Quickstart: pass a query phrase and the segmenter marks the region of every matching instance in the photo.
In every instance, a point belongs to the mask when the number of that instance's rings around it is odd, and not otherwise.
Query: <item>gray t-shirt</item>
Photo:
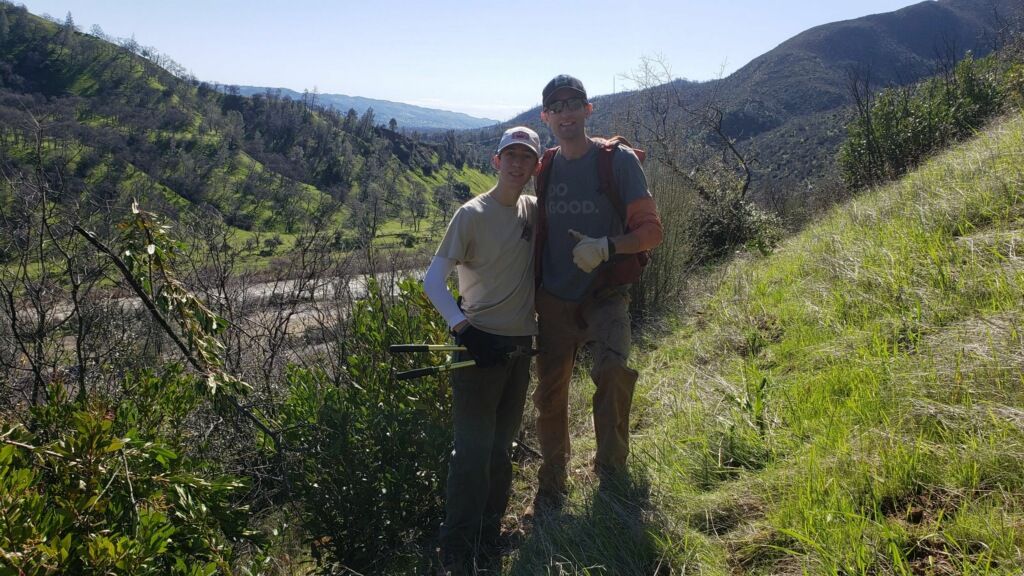
[[[473,326],[485,331],[502,336],[529,336],[537,333],[534,305],[535,292],[533,254],[534,238],[533,228],[536,221],[536,197],[522,195],[515,206],[502,206],[489,192],[468,201],[457,210],[435,255],[456,261],[463,312]]]
[[[547,236],[542,256],[542,284],[547,292],[563,300],[578,301],[583,299],[601,267],[596,268],[589,274],[582,271],[573,262],[572,250],[577,242],[567,232],[571,228],[591,237],[616,236],[623,232],[622,221],[611,202],[599,189],[598,164],[599,146],[593,146],[582,158],[568,161],[560,152],[553,158],[546,194]],[[613,173],[624,206],[636,200],[650,196],[645,176],[638,159],[628,148],[620,146],[613,156]]]

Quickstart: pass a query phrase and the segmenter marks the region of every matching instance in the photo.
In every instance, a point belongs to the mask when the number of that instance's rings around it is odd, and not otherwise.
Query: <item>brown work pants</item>
[[[594,358],[590,375],[597,388],[593,396],[593,419],[597,443],[594,465],[599,472],[624,472],[628,453],[629,431],[629,413],[638,373],[627,366],[631,340],[628,287],[623,286],[602,291],[580,303],[560,299],[539,288],[536,301],[539,325],[537,366],[538,386],[532,398],[538,411],[537,428],[543,461],[539,473],[539,491],[564,493],[566,489],[567,465],[570,455],[568,416],[569,383],[572,375],[576,353],[581,345],[586,345]]]

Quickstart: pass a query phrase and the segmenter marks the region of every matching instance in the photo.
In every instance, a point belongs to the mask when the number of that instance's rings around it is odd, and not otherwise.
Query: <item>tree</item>
[[[778,220],[755,207],[746,197],[751,181],[750,164],[746,155],[725,131],[718,93],[714,93],[695,101],[686,90],[686,83],[673,79],[668,63],[662,57],[643,57],[639,67],[626,77],[636,88],[626,96],[627,103],[621,116],[613,119],[613,131],[625,135],[648,152],[645,168],[650,191],[657,201],[662,218],[664,238],[642,278],[632,289],[633,311],[641,315],[671,301],[679,295],[687,277],[699,268],[732,253],[736,246],[753,245],[762,251],[770,249],[778,238]]]
[[[873,112],[874,102],[874,95],[872,90],[870,68],[852,67],[847,72],[848,90],[854,104],[855,120],[848,129],[848,136],[840,155],[844,181],[851,187],[856,188],[872,184],[882,179],[879,147],[875,133]]]
[[[371,135],[374,127],[375,118],[373,108],[369,107],[360,118],[356,128],[356,132],[360,137],[367,138]]]
[[[319,95],[318,90],[315,86],[312,91],[304,90],[302,100],[303,108],[307,112],[315,108],[318,104],[318,99]]]
[[[111,40],[106,34],[103,30],[99,24],[94,24],[90,29],[90,34],[100,39],[105,41],[110,42]]]
[[[6,11],[0,8],[0,44],[6,42],[9,33],[10,27],[8,17]]]
[[[447,223],[455,207],[455,186],[457,183],[454,170],[449,166],[446,175],[446,179],[444,183],[434,188],[434,203],[438,210],[436,217],[432,225],[432,229],[436,231],[442,229]]]
[[[388,123],[389,128],[392,132],[396,132],[397,130],[398,123],[396,119],[395,118],[391,118]]]
[[[362,245],[369,246],[376,237],[380,226],[384,222],[385,213],[384,192],[377,183],[369,183],[358,197],[353,196],[349,198],[349,225],[356,230],[359,239]]]
[[[718,94],[714,93],[700,101],[690,101],[682,91],[680,83],[673,80],[669,64],[662,57],[643,57],[639,67],[626,77],[636,85],[624,118],[627,132],[637,141],[649,147],[652,160],[687,182],[703,199],[708,199],[718,191],[727,190],[740,199],[744,198],[749,188],[751,176],[748,161],[736,145],[735,140],[725,133],[723,126],[723,113],[718,104]]]
[[[58,53],[62,58],[65,54],[69,54],[74,58],[76,46],[76,39],[77,27],[74,22],[71,12],[69,11],[66,15],[65,19],[59,29],[57,37]]]
[[[420,220],[426,217],[428,205],[428,191],[426,186],[417,180],[412,183],[412,189],[408,204],[410,216],[414,232],[419,232]]]
[[[345,116],[342,128],[345,132],[353,133],[354,132],[359,118],[359,114],[354,108],[350,108],[347,112]]]

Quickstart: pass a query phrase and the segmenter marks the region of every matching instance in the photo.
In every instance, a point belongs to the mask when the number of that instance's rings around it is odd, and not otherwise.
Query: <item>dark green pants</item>
[[[454,448],[449,465],[446,492],[446,517],[440,532],[440,544],[443,551],[450,556],[467,556],[478,551],[480,545],[498,538],[501,520],[507,508],[512,480],[511,450],[522,420],[529,379],[530,356],[520,356],[491,367],[483,368],[471,367],[452,372],[453,402]],[[511,346],[530,347],[532,338],[526,336],[503,338]],[[464,354],[457,359],[469,359]]]

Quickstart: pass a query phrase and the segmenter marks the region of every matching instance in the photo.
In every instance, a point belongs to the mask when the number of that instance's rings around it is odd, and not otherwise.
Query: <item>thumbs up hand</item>
[[[609,256],[609,239],[606,237],[595,238],[589,237],[575,230],[570,229],[569,234],[578,241],[573,250],[573,260],[576,266],[586,273],[590,273],[594,269],[603,262],[608,260]]]

